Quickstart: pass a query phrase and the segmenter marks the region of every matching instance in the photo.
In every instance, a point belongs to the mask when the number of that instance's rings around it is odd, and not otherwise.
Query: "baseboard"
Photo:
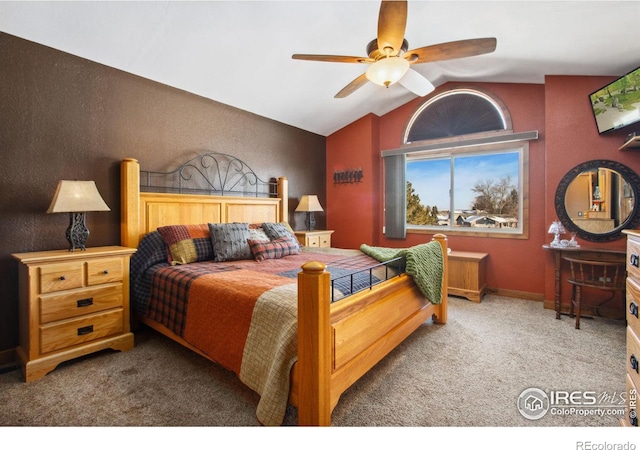
[[[545,301],[544,294],[533,293],[529,292],[512,290],[496,288],[488,288],[486,292],[489,293],[502,296],[535,301]]]

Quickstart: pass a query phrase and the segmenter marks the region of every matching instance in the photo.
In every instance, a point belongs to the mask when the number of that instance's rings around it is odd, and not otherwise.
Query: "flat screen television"
[[[605,133],[623,128],[633,124],[640,123],[640,66],[625,75],[606,85],[589,95],[593,113],[599,134]]]

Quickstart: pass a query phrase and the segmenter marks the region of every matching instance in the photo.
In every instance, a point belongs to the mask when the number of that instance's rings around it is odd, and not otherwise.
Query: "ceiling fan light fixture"
[[[405,75],[409,68],[410,64],[405,58],[395,57],[387,57],[380,59],[371,65],[366,72],[366,78],[370,81],[381,86],[387,87],[397,82]]]

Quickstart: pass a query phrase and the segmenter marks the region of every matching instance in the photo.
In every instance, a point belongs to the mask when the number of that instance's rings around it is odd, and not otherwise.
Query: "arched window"
[[[411,143],[419,141],[450,138],[470,134],[493,131],[511,130],[511,122],[509,113],[499,100],[484,92],[474,89],[454,89],[440,94],[427,100],[424,104],[419,107],[410,120],[405,132],[404,143]]]
[[[383,151],[385,162],[385,235],[392,238],[404,238],[407,232],[420,233],[444,232],[450,234],[462,233],[486,237],[526,238],[528,234],[528,213],[525,200],[528,196],[528,140],[537,138],[537,132],[513,133],[510,115],[505,105],[490,92],[466,88],[458,88],[443,92],[424,101],[408,121],[403,138],[404,146],[399,149]]]

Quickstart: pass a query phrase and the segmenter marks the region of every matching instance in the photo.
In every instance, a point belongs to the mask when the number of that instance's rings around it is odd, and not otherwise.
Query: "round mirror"
[[[555,207],[559,219],[565,226],[569,232],[574,232],[580,237],[588,241],[603,242],[622,238],[621,230],[635,228],[640,221],[637,198],[640,194],[640,179],[636,173],[626,166],[617,162],[608,160],[592,160],[576,166],[561,179],[555,195]]]

